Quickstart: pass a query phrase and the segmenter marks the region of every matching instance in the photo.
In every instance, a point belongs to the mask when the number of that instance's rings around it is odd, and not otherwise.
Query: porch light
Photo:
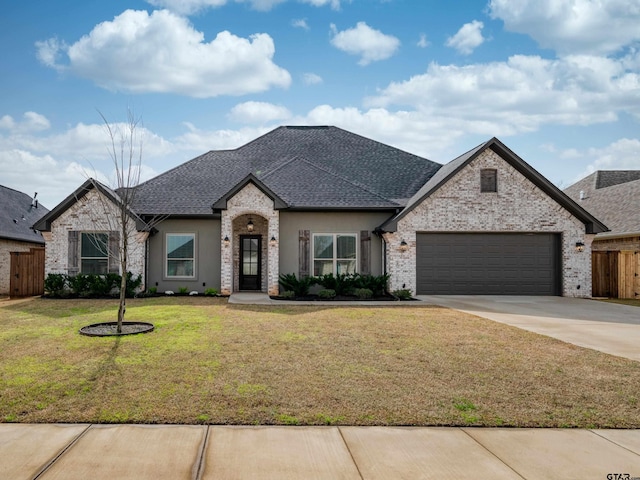
[[[223,240],[224,246],[227,247],[230,245],[230,240],[228,236],[225,236]]]
[[[575,245],[575,248],[577,252],[583,252],[585,247],[585,245],[583,242],[577,241]]]
[[[254,228],[254,222],[253,224],[252,220],[250,216],[248,223],[247,224],[247,229],[249,232],[253,232]]]
[[[275,247],[277,243],[277,241],[275,237],[276,236],[272,236],[269,242],[272,247]]]
[[[408,250],[408,246],[407,242],[403,239],[400,243],[400,248],[399,246],[400,251],[404,252]]]

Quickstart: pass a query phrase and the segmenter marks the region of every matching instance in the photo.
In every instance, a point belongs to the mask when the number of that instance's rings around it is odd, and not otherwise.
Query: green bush
[[[394,297],[399,300],[410,300],[413,298],[412,295],[412,291],[409,289],[399,289],[392,292],[391,292]]]
[[[130,298],[135,296],[137,289],[141,286],[142,282],[142,275],[139,274],[138,276],[134,278],[132,272],[127,272],[127,275],[125,295]],[[118,290],[120,286],[120,279],[118,282]]]
[[[320,285],[325,289],[335,290],[336,295],[348,295],[353,291],[356,274],[339,274],[334,276],[333,274],[326,274],[316,278],[316,283]]]
[[[373,297],[373,293],[371,289],[365,288],[358,288],[354,290],[354,293],[358,298],[363,300],[370,299]]]
[[[148,293],[152,295],[158,294],[157,293],[157,287],[153,286],[155,287],[151,287],[148,289]]]
[[[380,296],[384,295],[387,290],[387,286],[390,275],[386,274],[378,276],[370,275],[364,275],[354,274],[353,281],[353,285],[355,289],[362,288],[371,290],[374,296]]]
[[[189,291],[188,287],[179,287],[178,289],[178,293],[181,294],[187,294]]]
[[[91,285],[90,280],[90,276],[85,274],[80,273],[74,276],[69,276],[67,279],[67,283],[72,294],[78,296],[82,297],[87,296],[90,294]]]
[[[336,291],[333,289],[323,289],[318,292],[318,296],[323,299],[332,299],[336,297]]]
[[[301,297],[305,296],[309,294],[309,289],[317,283],[317,279],[313,277],[306,277],[298,279],[295,274],[291,273],[292,274],[281,274],[279,277],[279,284],[283,287],[284,291],[293,291],[296,296]]]
[[[288,290],[280,294],[280,297],[287,299],[295,299],[296,296],[294,291]]]
[[[46,294],[52,297],[60,297],[64,296],[66,290],[67,284],[67,275],[63,274],[57,274],[49,273],[45,279],[44,284],[44,289]]]
[[[207,288],[206,290],[205,288],[204,295],[207,296],[214,296],[218,295],[218,290],[214,288]]]

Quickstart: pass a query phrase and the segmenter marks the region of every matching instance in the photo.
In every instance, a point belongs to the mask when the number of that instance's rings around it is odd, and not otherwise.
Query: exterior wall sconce
[[[277,241],[275,237],[276,236],[272,236],[269,242],[270,246],[275,247],[277,245]]]
[[[225,247],[228,247],[230,244],[230,240],[228,236],[225,236],[223,240],[223,243]]]
[[[400,243],[399,250],[403,252],[407,251],[409,247],[408,246],[407,242],[403,239]]]
[[[575,247],[576,251],[579,252],[583,252],[585,247],[585,245],[584,243],[579,241],[580,242],[576,242]]]
[[[248,223],[247,224],[247,229],[249,232],[253,232],[254,228],[254,222],[253,224],[252,220],[250,216]]]

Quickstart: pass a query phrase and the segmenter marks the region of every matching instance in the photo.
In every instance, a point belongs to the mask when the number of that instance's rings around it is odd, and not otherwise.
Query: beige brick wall
[[[120,231],[119,222],[119,213],[115,205],[100,194],[97,190],[93,189],[73,205],[52,223],[51,232],[45,235],[46,242],[45,261],[45,275],[52,273],[68,273],[68,232],[72,230],[77,231],[93,232]],[[145,255],[144,236],[138,236],[135,227],[135,222],[131,221],[129,231],[128,268],[136,277],[139,273],[144,276]]]
[[[416,232],[548,232],[561,233],[562,253],[562,292],[565,297],[591,297],[591,257],[589,253],[593,235],[585,235],[585,225],[577,219],[491,150],[486,150],[459,172],[438,190],[399,221],[397,232],[384,235],[388,243],[387,254],[388,271],[391,275],[391,290],[400,288],[404,284],[416,294]],[[498,172],[498,193],[480,193],[480,169],[495,168]],[[585,252],[576,252],[575,245],[579,240],[585,243]],[[403,239],[408,243],[408,250],[402,253],[398,247]]]
[[[231,241],[228,247],[222,241],[221,250],[221,294],[231,294],[237,286],[237,275],[239,252],[239,246],[238,241],[240,233],[248,233],[239,230],[240,222],[235,222],[236,229],[234,231],[234,219],[251,214],[254,222],[261,229],[254,232],[263,235],[263,263],[266,259],[266,271],[263,264],[263,290],[272,295],[278,295],[279,257],[279,243],[275,246],[269,245],[269,240],[273,235],[277,240],[279,236],[279,212],[274,209],[274,202],[253,184],[249,183],[227,202],[227,210],[222,210],[221,223],[221,239],[228,237]]]
[[[8,295],[10,290],[10,276],[11,252],[29,252],[31,247],[32,248],[42,247],[42,245],[35,243],[23,242],[11,240],[0,239],[0,296]]]

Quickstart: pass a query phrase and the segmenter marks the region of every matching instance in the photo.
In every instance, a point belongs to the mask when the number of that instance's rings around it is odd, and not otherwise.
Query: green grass
[[[228,305],[225,299],[201,297],[161,298],[128,301],[127,320],[154,322],[156,329],[152,333],[118,338],[97,338],[78,335],[78,330],[87,324],[115,320],[117,300],[33,300],[25,302],[0,302],[0,422],[59,422],[326,425],[452,425],[640,428],[639,390],[640,362],[614,357],[448,309],[416,305],[397,307],[248,306]]]

